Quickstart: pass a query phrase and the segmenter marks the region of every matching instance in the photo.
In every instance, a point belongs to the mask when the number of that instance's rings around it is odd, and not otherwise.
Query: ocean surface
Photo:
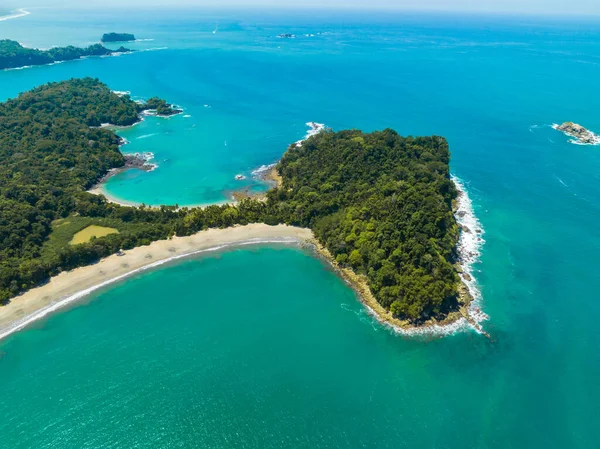
[[[368,131],[390,127],[405,135],[442,135],[448,138],[452,153],[451,171],[464,182],[485,232],[485,244],[475,270],[488,320],[483,323],[494,342],[470,330],[442,338],[398,336],[369,317],[350,289],[319,261],[296,247],[251,247],[176,263],[93,294],[83,302],[0,341],[0,448],[4,448],[371,447],[394,448],[596,448],[600,413],[600,347],[597,257],[600,252],[600,146],[578,146],[548,125],[570,120],[600,133],[600,19],[311,11],[124,10],[80,11],[39,8],[24,17],[0,22],[0,36],[38,47],[90,44],[107,31],[136,33],[135,54],[0,72],[1,101],[42,83],[82,76],[97,76],[115,90],[131,92],[133,98],[163,97],[185,109],[182,115],[166,119],[151,117],[131,129],[119,131],[130,143],[122,148],[125,152],[151,151],[158,168],[150,173],[128,171],[111,179],[105,187],[110,196],[135,203],[192,205],[224,201],[240,186],[258,190],[266,188],[251,175],[258,167],[275,162],[291,143],[304,137],[310,120],[336,129],[359,128]],[[295,33],[294,39],[277,38],[280,33]]]

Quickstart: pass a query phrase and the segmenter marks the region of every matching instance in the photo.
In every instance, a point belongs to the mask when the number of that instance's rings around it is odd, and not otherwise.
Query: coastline
[[[140,207],[142,203],[131,201],[116,197],[108,193],[104,187],[107,180],[111,177],[121,172],[137,167],[122,167],[111,170],[91,188],[86,192],[96,195],[103,195],[107,201],[121,206]],[[282,186],[283,180],[277,169],[277,162],[271,164],[262,166],[252,171],[251,175],[255,178],[260,180],[272,187],[278,188]],[[231,192],[231,201],[227,200],[215,203],[180,206],[189,208],[204,207],[212,205],[235,204],[246,198],[252,198],[263,201],[266,200],[266,192],[256,193],[250,193],[248,188],[241,188]],[[169,116],[158,116],[154,114],[149,114],[145,111],[140,114],[140,120],[131,125],[125,126],[119,126],[106,123],[100,127],[114,130],[119,129],[128,129],[142,122],[148,116],[156,116],[162,118],[168,118],[179,115],[184,114],[184,109],[175,105],[171,105],[177,108],[178,112]],[[307,139],[327,129],[324,124],[313,122],[307,122],[308,130],[304,138],[294,143],[296,146],[300,145]],[[118,95],[131,95],[130,91],[112,91]],[[122,138],[123,141],[119,147],[123,154],[128,155],[121,150],[123,146],[129,143],[126,139]],[[161,205],[146,205],[146,207],[153,208],[160,208]],[[159,165],[153,163],[154,167],[151,171]]]
[[[491,336],[483,329],[481,323],[489,318],[481,309],[481,294],[473,274],[473,264],[479,261],[481,247],[485,242],[482,237],[484,232],[479,221],[475,215],[470,198],[465,187],[459,178],[450,176],[459,193],[456,201],[454,213],[458,224],[461,228],[461,232],[457,246],[458,257],[457,268],[460,280],[458,285],[459,309],[450,313],[444,320],[438,321],[433,317],[421,325],[413,325],[407,320],[402,320],[395,317],[378,303],[371,291],[365,276],[355,273],[352,269],[339,266],[328,250],[313,238],[310,242],[316,252],[355,292],[369,314],[379,322],[396,333],[407,336],[440,336],[449,335],[459,331],[471,329],[491,340]]]
[[[459,178],[450,176],[459,193],[454,205],[454,215],[461,230],[457,248],[458,258],[456,268],[460,279],[458,287],[459,308],[438,322],[434,317],[419,325],[395,317],[378,303],[371,291],[365,276],[356,273],[350,268],[339,266],[328,250],[317,241],[310,229],[281,225],[252,224],[221,229],[209,229],[190,236],[158,241],[130,250],[123,256],[112,255],[93,265],[78,268],[51,278],[48,283],[28,291],[12,300],[9,304],[0,308],[0,340],[52,312],[97,290],[134,274],[161,265],[170,261],[204,252],[248,244],[275,243],[297,243],[313,248],[315,256],[319,257],[335,271],[355,292],[369,314],[382,324],[397,333],[408,336],[428,335],[443,336],[463,330],[471,329],[491,339],[490,335],[482,327],[481,323],[489,318],[481,309],[481,295],[473,273],[473,265],[479,260],[484,231],[474,212],[467,190]],[[274,164],[263,170],[262,178],[279,187],[282,180]],[[126,206],[137,205],[107,196],[101,184],[87,192],[104,195],[109,201]]]
[[[142,203],[137,203],[117,198],[111,195],[105,191],[104,186],[104,182],[109,178],[106,178],[86,192],[96,195],[101,195],[105,197],[108,202],[116,204],[123,206],[134,207],[139,207]],[[125,170],[123,170],[113,172],[110,176],[113,176],[121,172]],[[146,206],[152,208],[159,208],[156,206]]]
[[[307,242],[313,238],[311,230],[283,225],[271,226],[263,224],[251,224],[223,229],[209,229],[187,237],[174,237],[170,240],[156,241],[147,246],[138,247],[127,251],[124,256],[112,255],[101,260],[95,264],[74,269],[51,278],[48,283],[30,290],[12,299],[10,303],[0,308],[0,340],[57,310],[84,297],[97,290],[133,275],[178,259],[225,248],[253,244],[278,243],[286,244]]]
[[[98,58],[115,57],[120,56],[126,54],[131,54],[135,52],[130,50],[126,51],[116,51],[116,50],[111,53],[106,55],[86,55],[71,59],[57,60],[52,62],[40,64],[36,64],[14,67],[8,67],[0,69],[0,71],[6,71],[21,70],[28,69],[36,67],[46,67],[71,62],[79,61],[91,58]],[[11,18],[21,17],[29,14],[24,14]],[[0,16],[0,22],[3,20],[9,20],[7,19],[2,19]]]
[[[481,331],[481,323],[489,319],[488,315],[482,311],[482,296],[474,272],[474,265],[480,261],[481,250],[485,242],[484,236],[485,231],[474,211],[473,205],[463,181],[452,174],[451,179],[454,183],[458,191],[458,195],[454,210],[455,218],[461,229],[459,240],[457,247],[458,258],[457,265],[462,287],[461,293],[464,297],[468,296],[468,303],[466,307],[466,318],[476,330]]]
[[[104,196],[107,201],[111,203],[129,207],[139,207],[143,204],[146,208],[155,209],[160,209],[163,205],[149,205],[125,200],[114,196],[107,192],[104,188],[105,183],[102,181],[86,191],[87,193]],[[180,205],[177,206],[178,209],[189,208],[187,209],[200,208],[205,208],[213,205],[236,204],[237,201],[233,200],[229,201],[224,199],[222,202],[218,202],[206,204]],[[131,169],[133,168],[128,168],[124,169],[115,169],[120,170],[112,174],[114,175],[122,171]],[[169,207],[173,207],[176,205],[165,205]]]
[[[103,195],[108,202],[123,206],[134,207],[140,207],[142,203],[124,200],[108,193],[104,187],[108,179],[113,176],[124,171],[136,168],[137,167],[124,167],[113,169],[106,175],[95,185],[86,192],[96,195]],[[179,208],[204,208],[213,205],[235,204],[246,198],[252,198],[263,201],[266,200],[266,192],[254,194],[249,192],[245,189],[233,191],[231,200],[224,200],[220,202],[205,204],[198,204],[179,206]],[[264,169],[256,176],[273,187],[281,187],[283,183],[283,179],[279,174],[276,168],[276,164],[272,164]],[[161,205],[144,205],[149,208],[159,209]]]

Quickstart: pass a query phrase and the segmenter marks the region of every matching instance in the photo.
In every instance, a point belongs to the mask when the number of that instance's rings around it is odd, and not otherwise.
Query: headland
[[[132,50],[122,47],[115,50],[111,50],[100,44],[95,44],[85,48],[80,48],[72,46],[64,47],[55,47],[48,50],[42,50],[25,47],[16,41],[6,39],[0,41],[0,70],[22,68],[34,66],[45,65],[67,61],[75,60],[93,56],[106,56],[117,55],[125,53],[130,53]]]

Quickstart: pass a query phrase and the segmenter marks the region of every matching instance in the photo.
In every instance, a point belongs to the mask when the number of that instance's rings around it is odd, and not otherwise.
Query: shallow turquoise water
[[[3,447],[55,448],[60,447],[349,447],[464,447],[467,434],[470,442],[479,432],[480,443],[492,443],[496,432],[489,428],[498,400],[505,400],[504,382],[498,382],[511,367],[506,340],[495,346],[472,334],[430,342],[404,340],[388,332],[369,317],[348,288],[318,260],[297,249],[265,248],[228,252],[178,264],[153,273],[146,273],[94,296],[94,300],[35,325],[32,329],[8,338],[2,344],[0,410]],[[534,442],[538,437],[522,435],[523,441]]]
[[[48,80],[93,75],[137,97],[159,95],[185,108],[190,117],[152,118],[121,134],[132,142],[124,151],[154,151],[159,168],[151,173],[128,173],[112,179],[107,188],[115,196],[137,202],[192,204],[223,200],[239,184],[232,177],[276,160],[290,143],[304,136],[307,121],[322,122],[334,128],[380,129],[389,126],[404,134],[440,134],[448,137],[453,154],[452,171],[465,181],[487,234],[478,277],[495,344],[471,332],[431,341],[405,339],[393,335],[367,318],[349,290],[317,261],[294,249],[238,251],[145,274],[96,296],[83,307],[74,308],[0,342],[0,447],[229,447],[593,448],[596,444],[600,369],[597,296],[600,280],[595,271],[600,245],[597,223],[600,218],[600,147],[576,146],[546,125],[571,119],[600,132],[598,77],[600,73],[600,24],[589,20],[400,15],[368,15],[259,12],[139,12],[94,14],[40,10],[24,18],[0,23],[1,36],[38,46],[88,43],[113,28],[155,40],[133,44],[141,49],[168,49],[0,73],[0,97],[7,98]],[[325,34],[288,40],[274,38],[282,32]],[[260,188],[250,177],[246,185]]]

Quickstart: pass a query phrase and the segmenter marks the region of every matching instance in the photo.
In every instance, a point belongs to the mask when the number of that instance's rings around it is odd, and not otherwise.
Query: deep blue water
[[[449,138],[452,154],[451,171],[465,182],[485,231],[486,242],[477,275],[495,344],[469,333],[428,342],[402,339],[369,322],[346,290],[329,271],[312,281],[320,263],[295,252],[235,253],[207,264],[237,274],[235,283],[210,278],[206,265],[191,263],[150,274],[100,295],[86,307],[68,311],[0,343],[0,371],[1,413],[15,418],[0,420],[0,431],[11,448],[33,431],[40,436],[21,447],[100,447],[77,418],[93,423],[102,418],[107,447],[131,446],[154,447],[232,446],[247,447],[426,447],[455,448],[596,447],[595,432],[598,422],[600,358],[597,354],[600,278],[596,272],[600,241],[597,224],[600,219],[600,147],[574,145],[547,125],[570,119],[600,133],[598,78],[600,74],[600,22],[591,19],[315,12],[165,10],[84,12],[38,9],[29,16],[0,23],[0,36],[38,47],[95,42],[106,31],[126,31],[151,40],[132,44],[140,53],[0,73],[0,97],[5,99],[44,82],[92,75],[139,98],[158,95],[183,107],[190,117],[152,118],[121,134],[132,142],[124,151],[154,151],[159,168],[151,173],[126,173],[111,180],[106,188],[111,195],[134,202],[192,204],[222,201],[240,184],[233,177],[277,160],[289,144],[306,134],[305,122],[316,121],[336,129],[359,128],[367,131],[391,127],[404,135],[438,134]],[[173,347],[146,329],[166,321],[160,308],[169,298],[169,278],[181,294],[190,296],[180,303],[198,315],[219,316],[219,324],[240,320],[249,336],[257,328],[271,336],[267,341],[247,340],[243,370],[228,357],[248,337],[229,330],[225,339],[216,325],[181,332],[185,312],[168,317],[169,331],[181,352],[181,360],[156,364],[139,355],[152,346],[157,360],[172,357]],[[155,405],[187,414],[153,412],[123,433],[137,407],[119,407],[106,421],[107,403],[129,400],[147,408],[154,389],[144,383],[149,377],[181,389],[177,395],[162,394]],[[109,391],[119,383],[90,368],[114,349],[114,338],[128,342],[106,366],[120,370],[120,377],[139,371],[133,388],[99,400],[90,391]],[[62,387],[60,376],[84,380],[89,387],[64,406],[39,401]],[[272,287],[293,300],[260,305],[264,286],[258,267],[278,274],[287,263],[291,270]],[[141,306],[144,320],[124,321],[114,333],[86,332],[95,350],[79,337],[86,327],[110,328],[119,309],[134,315]],[[210,383],[199,368],[204,356],[185,348],[207,346],[220,375]],[[208,387],[218,393],[215,402],[203,402]],[[34,367],[41,372],[35,381],[24,374]],[[333,307],[320,327],[325,302]],[[299,37],[279,40],[277,34],[290,32]],[[302,362],[296,378],[292,376],[294,360]],[[242,299],[251,309],[228,305]],[[307,278],[326,293],[317,296]],[[40,412],[39,420],[27,420],[34,409]],[[326,346],[314,358],[316,341]],[[262,188],[250,175],[245,184]],[[350,304],[356,315],[347,313],[341,304]],[[73,440],[57,438],[69,430]],[[244,259],[262,257],[260,265]],[[267,312],[280,307],[277,318]],[[62,427],[46,427],[58,419]],[[305,299],[301,313],[295,307]]]

